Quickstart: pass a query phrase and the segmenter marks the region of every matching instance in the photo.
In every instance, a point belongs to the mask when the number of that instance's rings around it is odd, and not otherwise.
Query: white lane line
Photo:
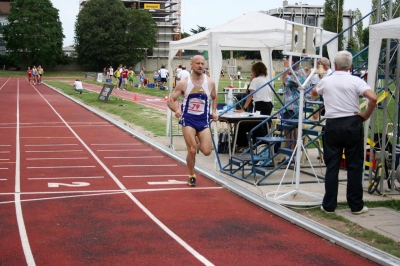
[[[55,180],[72,179],[93,179],[104,178],[104,176],[77,176],[73,177],[55,177],[39,178],[28,178],[28,180]]]
[[[174,167],[178,166],[177,164],[173,164],[157,165],[146,165],[140,164],[142,165],[113,165],[113,167]]]
[[[40,146],[38,147],[49,146],[74,146],[79,144],[28,144],[23,146],[29,147],[27,146],[31,147],[35,147]]]
[[[26,129],[27,128],[65,128],[65,126],[53,126],[50,125],[46,126],[21,126],[20,128]],[[77,127],[113,127],[113,125],[74,125],[75,129]],[[15,128],[13,127],[1,127],[4,128]]]
[[[21,183],[20,176],[20,128],[19,121],[20,123],[19,102],[20,98],[19,97],[19,80],[18,78],[17,93],[17,107],[16,136],[16,153],[15,176],[15,200],[16,216],[22,245],[26,261],[28,266],[32,266],[36,265],[32,252],[27,234],[22,210],[20,190],[20,181]]]
[[[125,156],[122,156],[118,157],[103,157],[106,159],[136,159],[151,158],[164,158],[164,156],[127,156],[123,157]]]
[[[7,181],[7,179],[0,179],[0,181]]]
[[[96,146],[116,146],[121,145],[125,146],[138,145],[144,145],[140,143],[109,143],[107,144],[91,144],[89,145]]]
[[[50,197],[21,200],[21,202],[27,202],[47,200],[58,199],[70,198],[85,197],[91,196],[108,195],[112,195],[126,193],[126,191],[116,190],[101,190],[97,191],[74,191],[52,192],[38,192],[20,193],[23,195],[30,195],[53,194],[69,194],[84,193],[84,194],[65,196]],[[199,190],[218,190],[223,188],[221,187],[198,187],[196,188],[192,187],[190,188],[180,188],[146,189],[138,189],[128,190],[128,192],[134,193],[155,192],[166,191]],[[14,201],[4,201],[0,203],[1,204],[5,204],[14,203]],[[13,195],[16,193],[0,193],[0,195]]]
[[[0,170],[8,170],[10,168],[0,168]]]
[[[51,152],[49,153],[54,152],[81,152],[84,150],[55,150],[53,151],[49,150],[47,151],[26,151],[24,152],[30,153],[34,153],[39,152],[37,153],[46,152]]]
[[[131,189],[119,190],[121,189],[115,190],[83,190],[61,191],[52,191],[30,192],[21,192],[18,194],[23,195],[31,195],[62,194],[91,193],[124,193],[128,192],[135,193],[156,192],[165,191],[188,190],[209,190],[222,189],[222,187],[178,187],[174,188],[162,188],[140,189]],[[3,192],[5,193],[0,193],[0,195],[13,195],[16,193],[14,192]]]
[[[70,158],[28,158],[25,160],[76,160],[80,159],[78,160],[88,159],[88,157],[74,157]]]
[[[187,173],[186,175],[137,175],[125,176],[122,177],[126,178],[140,178],[157,177],[188,177]]]
[[[52,169],[73,168],[94,168],[97,166],[50,166],[48,167],[27,167],[27,169]]]
[[[147,214],[149,218],[161,228],[176,241],[196,258],[204,264],[207,265],[214,265],[177,235],[165,225],[154,215],[135,197],[129,192],[121,182],[114,174],[100,159],[90,148],[78,135],[72,128],[53,107],[36,88],[34,88],[37,92],[60,119],[60,120],[64,122],[66,126],[71,132],[82,144],[93,157],[109,175],[121,190],[124,190],[126,196],[128,196],[141,210]]]
[[[7,161],[11,159],[9,159],[0,159],[0,161]]]
[[[0,153],[10,153],[10,151],[0,151]]]
[[[0,147],[8,147],[12,145],[10,145],[0,145]]]
[[[96,150],[99,152],[108,152],[123,151],[151,151],[151,149],[117,149],[115,150]]]
[[[187,181],[170,180],[166,181],[156,182],[146,182],[150,185],[176,185],[180,184],[181,185],[186,185],[187,183]]]

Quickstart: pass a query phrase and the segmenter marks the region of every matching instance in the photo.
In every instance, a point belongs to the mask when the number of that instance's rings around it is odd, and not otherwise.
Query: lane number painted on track
[[[156,182],[148,182],[149,185],[168,185],[183,184],[187,184],[187,182],[185,181],[169,180],[168,181]]]
[[[53,188],[62,186],[71,187],[83,187],[88,186],[91,184],[87,182],[72,182],[71,184],[67,183],[48,183],[48,187],[52,187]]]

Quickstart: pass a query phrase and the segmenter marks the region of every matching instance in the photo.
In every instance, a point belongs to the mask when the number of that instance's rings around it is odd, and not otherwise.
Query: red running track
[[[217,265],[373,265],[370,261],[330,243],[258,207],[221,187],[199,174],[197,188],[186,187],[186,167],[151,147],[47,87],[29,85],[25,79],[0,79],[0,234],[1,238],[0,265]]]

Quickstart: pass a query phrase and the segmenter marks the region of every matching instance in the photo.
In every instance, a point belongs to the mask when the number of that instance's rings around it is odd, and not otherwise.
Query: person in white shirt
[[[338,175],[343,153],[345,154],[347,171],[347,201],[352,213],[357,214],[368,212],[368,208],[364,205],[363,198],[363,187],[364,141],[363,122],[369,119],[376,106],[377,96],[367,83],[363,80],[356,76],[352,76],[349,71],[352,67],[352,55],[347,51],[339,51],[335,57],[335,72],[331,75],[324,78],[312,89],[312,96],[323,95],[326,110],[325,119],[326,117],[324,151],[324,160],[326,165],[325,186],[325,193],[320,210],[333,214],[337,206],[338,184]],[[359,101],[359,97],[365,97],[368,101],[367,107],[364,113],[361,113]]]
[[[75,88],[76,93],[78,93],[82,94],[83,90],[83,86],[81,81],[78,79],[77,78],[73,85]]]
[[[182,66],[182,70],[178,73],[177,77],[177,81],[180,81],[189,76],[190,76],[190,73],[186,70],[186,66]]]
[[[252,65],[252,77],[251,82],[248,89],[249,93],[251,93],[257,90],[254,94],[248,97],[243,105],[243,109],[235,111],[240,112],[246,111],[253,112],[260,111],[260,114],[265,115],[270,115],[272,111],[273,105],[272,103],[274,95],[270,86],[264,84],[269,82],[267,68],[263,62],[258,62]],[[240,125],[238,133],[237,140],[238,152],[242,152],[248,145],[248,140],[246,134],[248,132],[254,127],[260,123],[245,123],[247,124]],[[253,141],[258,137],[264,137],[268,132],[265,124],[264,126],[255,131],[253,136]],[[253,110],[246,110],[250,105],[251,102],[253,102]]]
[[[166,85],[165,84],[167,80],[168,74],[168,70],[162,65],[159,71],[158,71],[160,75],[161,81],[161,85],[162,87]]]

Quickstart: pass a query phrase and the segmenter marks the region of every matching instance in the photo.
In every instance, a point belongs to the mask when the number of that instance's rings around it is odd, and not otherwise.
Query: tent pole
[[[387,134],[385,125],[387,125],[387,113],[388,97],[385,97],[383,102],[384,112],[383,110],[382,131],[380,162],[382,163],[385,162],[386,158],[386,146]],[[388,86],[389,82],[390,52],[390,40],[392,39],[387,39],[386,47],[385,62],[385,83],[384,81],[385,86],[384,90],[386,94],[389,90]],[[392,0],[389,0],[388,16],[388,20],[392,20]],[[383,191],[384,181],[385,180],[381,180],[380,185],[380,191]]]

